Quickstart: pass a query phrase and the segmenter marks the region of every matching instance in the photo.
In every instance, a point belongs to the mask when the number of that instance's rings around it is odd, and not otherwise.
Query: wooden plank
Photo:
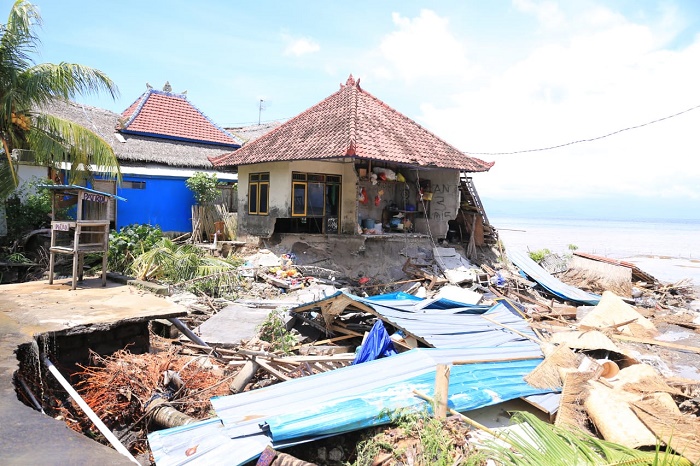
[[[255,362],[256,362],[264,369],[280,380],[285,381],[292,380],[292,378],[284,374],[280,371],[271,366],[269,363],[260,358],[255,358]]]
[[[305,346],[315,346],[322,345],[352,338],[362,335],[353,332],[353,334],[345,335],[333,338],[314,342],[301,345],[297,345],[291,348],[291,351],[295,351]]]

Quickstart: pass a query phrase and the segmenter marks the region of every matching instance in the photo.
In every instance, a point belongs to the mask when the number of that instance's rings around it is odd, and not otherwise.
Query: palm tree
[[[81,65],[62,62],[58,64],[43,63],[35,64],[31,57],[40,42],[34,31],[42,22],[37,8],[26,0],[16,0],[12,7],[6,24],[0,26],[0,139],[5,163],[0,163],[0,199],[4,199],[17,187],[18,181],[13,154],[30,151],[37,164],[66,168],[70,164],[69,179],[71,183],[79,182],[97,171],[111,178],[120,178],[118,161],[110,145],[90,130],[71,122],[42,112],[41,108],[55,99],[71,99],[78,95],[94,94],[105,91],[115,98],[118,93],[116,86],[103,72]]]

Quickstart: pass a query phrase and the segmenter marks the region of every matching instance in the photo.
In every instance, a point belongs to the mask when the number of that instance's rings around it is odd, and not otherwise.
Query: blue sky
[[[700,2],[628,0],[602,2],[582,0],[561,2],[529,0],[455,1],[234,1],[47,1],[36,0],[45,23],[39,35],[42,41],[38,62],[72,61],[103,70],[116,82],[122,94],[117,100],[86,98],[83,102],[121,112],[145,91],[147,82],[159,89],[168,80],[176,92],[188,90],[188,99],[222,127],[257,123],[260,99],[264,100],[261,120],[287,120],[336,91],[351,73],[361,80],[363,88],[460,149],[497,164],[488,173],[474,175],[475,182],[487,209],[507,215],[528,214],[631,218],[700,218],[700,108],[661,122],[588,143],[570,145],[554,150],[505,155],[499,154],[547,147],[596,137],[654,120],[700,105]],[[1,0],[7,11],[11,2]]]

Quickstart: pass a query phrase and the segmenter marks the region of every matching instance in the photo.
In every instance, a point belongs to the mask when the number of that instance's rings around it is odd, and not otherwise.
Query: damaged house
[[[495,241],[495,232],[491,229],[469,174],[487,171],[493,164],[468,156],[364,90],[351,75],[337,92],[259,138],[230,153],[209,158],[216,168],[237,170],[239,187],[238,236],[269,238],[274,234],[324,234],[328,240],[337,235],[413,234],[430,236],[434,239],[467,240],[473,236],[477,245]]]
[[[150,87],[121,114],[72,102],[56,100],[42,110],[91,129],[111,145],[119,161],[123,182],[118,186],[114,180],[94,180],[92,188],[122,197],[127,200],[112,206],[110,220],[116,229],[135,223],[157,225],[165,232],[192,232],[191,207],[195,201],[192,193],[184,183],[197,172],[215,173],[220,182],[235,184],[236,174],[214,168],[208,158],[226,153],[241,147],[243,140],[220,127],[187,99],[186,93],[174,93],[168,82],[161,91]],[[35,175],[46,176],[46,168],[35,167]],[[30,167],[22,167],[26,173]]]

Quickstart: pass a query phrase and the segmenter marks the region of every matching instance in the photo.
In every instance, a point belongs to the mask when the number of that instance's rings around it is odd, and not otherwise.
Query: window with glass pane
[[[307,216],[314,216],[319,217],[324,215],[324,195],[325,187],[324,183],[313,183],[309,182],[308,185],[307,208]]]
[[[248,213],[252,215],[268,215],[269,199],[269,173],[253,173],[249,175],[249,181],[248,202],[249,208]]]
[[[306,183],[293,183],[293,195],[292,216],[306,216]]]
[[[249,186],[249,196],[248,200],[249,204],[249,214],[258,214],[258,183],[251,183]]]
[[[264,215],[268,214],[268,203],[269,183],[265,182],[259,184],[259,207],[258,212],[260,215]]]

